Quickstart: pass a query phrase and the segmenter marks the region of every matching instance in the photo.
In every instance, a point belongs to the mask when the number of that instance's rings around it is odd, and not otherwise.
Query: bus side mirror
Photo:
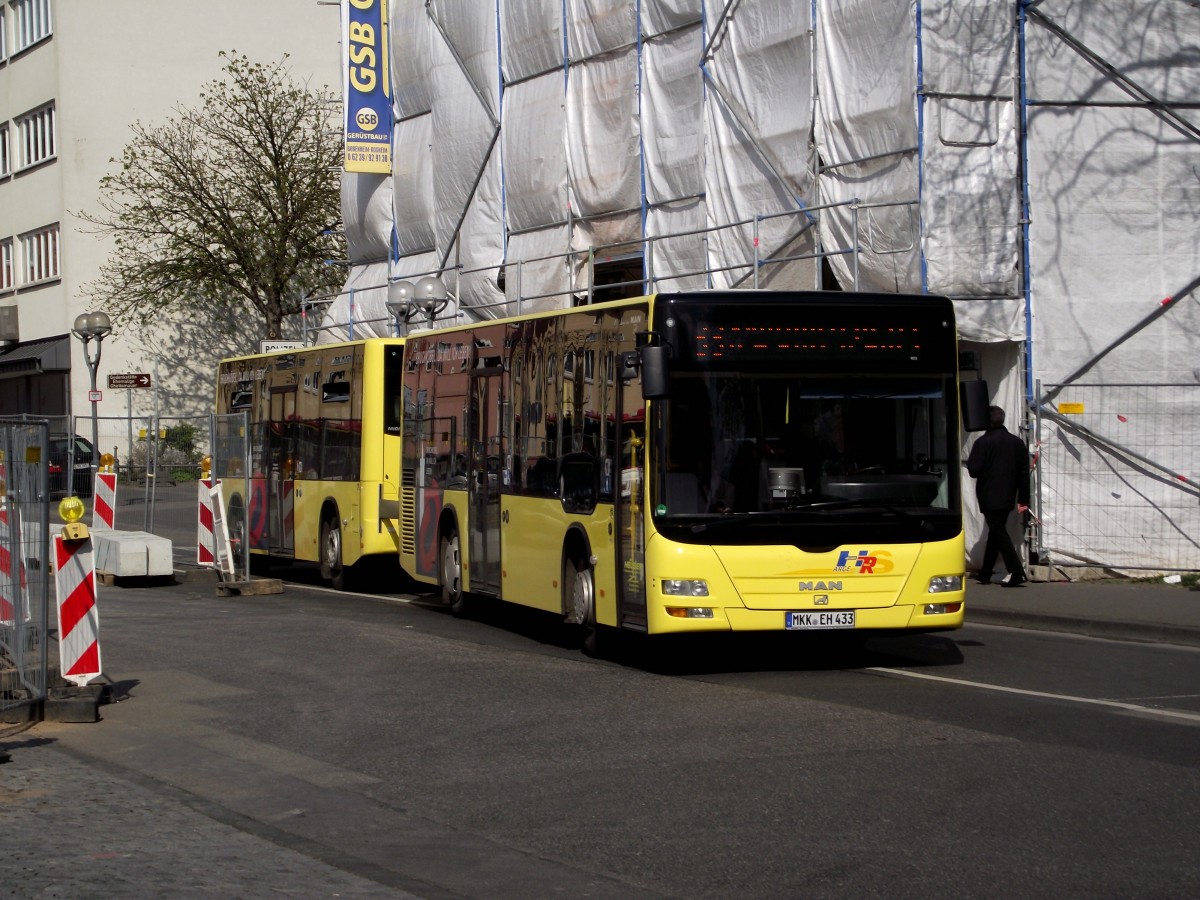
[[[983,380],[964,381],[960,385],[960,405],[964,432],[986,431],[990,424],[988,383]]]
[[[644,399],[662,399],[669,396],[667,372],[667,347],[660,345],[648,345],[640,348],[642,376],[642,391]]]
[[[642,394],[644,399],[663,399],[669,397],[667,371],[667,350],[665,346],[645,345],[636,350],[623,353],[621,359],[622,367],[620,376],[623,381],[630,381],[640,374],[642,379]]]

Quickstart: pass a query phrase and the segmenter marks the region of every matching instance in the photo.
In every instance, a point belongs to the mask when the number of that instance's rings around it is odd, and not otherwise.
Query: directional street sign
[[[151,378],[150,374],[144,373],[127,373],[123,374],[108,374],[108,389],[116,389],[147,388],[151,386]]]

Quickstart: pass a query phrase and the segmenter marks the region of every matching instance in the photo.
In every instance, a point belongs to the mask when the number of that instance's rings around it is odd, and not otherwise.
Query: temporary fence
[[[244,470],[244,462],[235,465],[226,453],[231,445],[245,458],[245,424],[242,416],[220,417],[208,415],[189,417],[142,416],[138,417],[101,417],[95,421],[96,444],[93,461],[91,443],[93,423],[89,416],[50,421],[52,455],[49,494],[55,500],[73,490],[90,508],[89,525],[100,524],[102,510],[110,495],[108,484],[101,484],[101,496],[93,496],[96,483],[96,465],[104,454],[112,455],[111,528],[117,531],[150,533],[170,540],[176,567],[198,566],[198,491],[209,461],[214,477],[238,477]]]
[[[246,413],[212,416],[213,453],[212,458],[212,507],[216,565],[223,570],[232,572],[234,577],[248,580],[250,576],[250,560],[247,537],[251,511],[231,505],[228,509],[219,499],[223,497],[249,497],[250,453],[251,449],[249,419]],[[227,550],[231,557],[226,561],[222,556]]]
[[[1092,384],[1048,385],[1038,394],[1055,398],[1035,411],[1035,511],[1034,550],[1045,560],[1054,564],[1096,566],[1120,570],[1200,570],[1200,448],[1194,438],[1195,423],[1200,420],[1200,383],[1166,384]]]
[[[49,586],[53,569],[48,550],[49,500],[47,464],[43,450],[48,444],[48,426],[45,421],[0,420],[0,714],[44,701],[47,691],[50,645]]]

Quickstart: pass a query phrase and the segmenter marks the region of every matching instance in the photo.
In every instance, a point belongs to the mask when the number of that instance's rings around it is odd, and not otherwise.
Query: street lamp
[[[415,291],[413,284],[406,280],[396,280],[388,283],[386,306],[394,319],[398,337],[400,333],[400,322],[402,318],[407,322],[407,316]]]
[[[98,467],[98,430],[97,407],[100,397],[97,387],[97,372],[101,356],[103,339],[113,330],[110,318],[105,312],[96,311],[79,315],[75,320],[72,333],[82,341],[85,359],[90,376],[91,389],[89,395],[92,411],[92,458],[91,462],[93,485]],[[95,340],[95,351],[94,358],[89,351],[89,344]],[[72,474],[72,492],[74,487]],[[72,447],[74,443],[72,435]]]
[[[427,276],[418,280],[415,285],[407,280],[389,281],[386,304],[387,308],[395,319],[398,332],[401,316],[406,325],[418,314],[424,314],[428,319],[429,327],[433,328],[436,317],[448,304],[450,298],[446,286],[440,278],[433,276]]]
[[[433,276],[427,276],[420,279],[416,285],[413,301],[414,305],[426,314],[429,320],[429,327],[433,328],[436,316],[448,305],[449,295],[446,286],[440,278]]]

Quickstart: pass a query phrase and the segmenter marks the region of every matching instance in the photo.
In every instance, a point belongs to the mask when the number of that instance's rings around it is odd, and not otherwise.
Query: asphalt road
[[[36,735],[90,767],[257,840],[276,865],[242,866],[231,882],[247,897],[285,888],[283,859],[306,879],[292,896],[330,896],[343,877],[355,895],[446,897],[1194,897],[1200,895],[1200,650],[976,626],[945,636],[875,639],[864,652],[823,652],[811,641],[709,641],[650,655],[635,643],[608,660],[588,660],[574,646],[575,635],[549,618],[509,608],[463,622],[411,595],[340,595],[294,581],[281,596],[218,597],[205,585],[105,591],[100,602],[104,668],[120,701],[103,707],[100,724],[36,727]],[[320,878],[296,867],[297,858],[322,867]]]

